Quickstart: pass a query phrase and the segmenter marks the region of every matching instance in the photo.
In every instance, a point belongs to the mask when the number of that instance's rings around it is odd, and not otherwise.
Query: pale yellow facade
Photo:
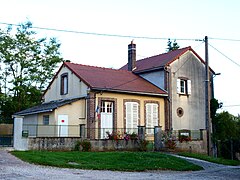
[[[58,108],[56,109],[52,112],[38,114],[37,118],[38,126],[38,135],[41,136],[55,136],[59,133],[58,128],[58,118],[59,115],[67,115],[68,117],[68,136],[79,136],[80,124],[87,124],[86,109],[86,99],[82,99],[77,101]],[[43,116],[45,115],[49,115],[49,125],[43,125]]]
[[[141,126],[145,126],[145,102],[149,102],[151,101],[158,102],[159,106],[159,112],[158,110],[159,116],[158,114],[159,120],[159,126],[162,126],[162,129],[166,128],[165,127],[165,115],[164,98],[159,96],[136,95],[134,94],[114,93],[112,93],[106,92],[96,93],[96,100],[95,104],[97,109],[97,106],[100,106],[99,101],[99,99],[106,100],[116,99],[116,102],[118,102],[114,105],[117,106],[117,120],[116,118],[117,124],[117,128],[124,128],[124,101],[132,100],[136,100],[139,101],[139,110],[140,114],[139,118],[140,124],[137,125]],[[98,124],[98,122],[97,121],[96,124],[96,128]]]

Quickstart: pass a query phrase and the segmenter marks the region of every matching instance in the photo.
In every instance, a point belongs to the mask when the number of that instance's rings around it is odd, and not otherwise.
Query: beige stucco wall
[[[57,127],[54,125],[58,125],[58,115],[68,115],[68,123],[69,127],[68,132],[70,137],[71,136],[79,135],[79,125],[82,124],[87,124],[86,117],[86,104],[85,99],[80,99],[82,100],[79,100],[70,104],[57,108],[54,112],[46,113],[42,113],[38,115],[38,125],[39,123],[38,130],[38,136],[56,136],[56,135],[58,131]],[[43,126],[43,116],[45,115],[49,115],[49,125]]]
[[[163,127],[161,128],[164,129],[165,127],[165,121],[164,98],[162,97],[154,96],[147,96],[141,95],[127,94],[115,93],[104,92],[96,94],[96,107],[99,106],[100,108],[100,104],[98,104],[98,98],[115,98],[117,101],[117,128],[124,128],[124,100],[129,99],[135,100],[139,100],[140,102],[139,106],[140,114],[140,124],[138,125],[144,126],[145,124],[145,116],[144,101],[158,101],[159,103],[159,125]],[[97,126],[97,121],[96,123],[96,128]]]
[[[197,130],[205,128],[205,67],[203,63],[190,51],[188,51],[178,59],[174,61],[171,65],[172,91],[171,97],[172,103],[172,125],[174,130],[185,129]],[[185,77],[191,80],[191,94],[187,96],[185,95],[181,95],[177,93],[177,79],[180,77]],[[185,111],[182,117],[177,116],[177,108],[180,107]]]
[[[45,102],[47,102],[55,100],[71,98],[82,96],[86,96],[87,94],[87,85],[81,81],[80,80],[75,74],[70,71],[67,67],[63,66],[55,77],[55,78],[45,94],[43,98],[44,98]],[[61,75],[65,73],[68,73],[68,94],[64,95],[61,95],[60,92],[60,85]]]

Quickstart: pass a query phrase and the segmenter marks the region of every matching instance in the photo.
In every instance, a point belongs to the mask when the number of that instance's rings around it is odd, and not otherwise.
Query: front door
[[[58,136],[60,137],[64,137],[68,136],[68,115],[58,115]]]
[[[113,102],[109,101],[102,101],[101,104],[101,139],[103,139],[107,137],[107,132],[112,133],[113,129]]]

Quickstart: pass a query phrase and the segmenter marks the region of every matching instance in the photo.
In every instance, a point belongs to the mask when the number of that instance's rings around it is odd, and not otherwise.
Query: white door
[[[59,137],[64,137],[68,136],[68,115],[58,115],[58,133]]]
[[[101,104],[101,110],[100,108],[101,112],[101,139],[103,139],[107,137],[107,133],[106,132],[112,133],[113,129],[113,102],[107,101],[102,101]]]

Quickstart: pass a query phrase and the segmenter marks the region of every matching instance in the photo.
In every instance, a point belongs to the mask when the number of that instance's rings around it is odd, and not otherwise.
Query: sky
[[[176,39],[181,48],[190,46],[205,60],[204,49],[205,47],[203,41],[195,41],[195,39],[203,40],[205,36],[209,36],[209,63],[212,69],[217,73],[222,73],[214,78],[214,83],[215,97],[219,102],[223,102],[223,108],[219,111],[228,111],[232,114],[236,115],[240,114],[240,58],[240,25],[239,21],[240,15],[240,0],[173,0],[169,1],[163,0],[77,0],[4,0],[0,0],[0,29],[7,27],[3,23],[19,24],[27,21],[31,21],[34,27],[40,27],[74,31],[92,33],[129,36],[130,37],[103,36],[80,33],[72,33],[34,29],[38,34],[39,37],[56,37],[62,45],[60,50],[63,58],[72,62],[77,63],[96,66],[113,68],[117,69],[127,63],[127,46],[133,39],[137,47],[137,59],[141,59],[166,52],[168,37],[172,40]],[[138,38],[138,37],[153,37],[156,39]]]

